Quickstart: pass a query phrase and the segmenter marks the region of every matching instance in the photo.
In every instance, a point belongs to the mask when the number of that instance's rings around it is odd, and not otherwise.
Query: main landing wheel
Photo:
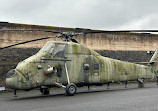
[[[77,88],[75,84],[71,83],[67,85],[65,89],[66,90],[66,94],[69,96],[74,96],[72,95],[76,94]]]
[[[138,83],[138,88],[144,88],[144,83]]]
[[[50,89],[48,88],[40,88],[40,92],[44,95],[48,95],[50,91]]]
[[[138,88],[144,88],[144,79],[138,79]]]

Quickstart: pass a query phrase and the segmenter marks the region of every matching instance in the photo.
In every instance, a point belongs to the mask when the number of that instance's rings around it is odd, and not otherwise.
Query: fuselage
[[[54,87],[56,83],[60,83],[64,85],[68,84],[68,78],[70,82],[79,85],[103,84],[105,84],[109,82],[128,81],[134,81],[140,79],[150,79],[154,77],[154,72],[151,66],[146,66],[117,60],[101,56],[101,55],[94,51],[79,44],[70,42],[60,42],[50,41],[36,54],[19,63],[15,69],[15,70],[10,71],[9,76],[6,80],[7,85],[9,88],[26,90],[44,86]],[[56,72],[50,73],[50,75],[45,74],[45,70],[46,70],[52,67],[54,68],[58,71]],[[66,68],[65,66],[66,63]],[[67,69],[67,74],[66,72]],[[68,77],[67,76],[68,73]]]

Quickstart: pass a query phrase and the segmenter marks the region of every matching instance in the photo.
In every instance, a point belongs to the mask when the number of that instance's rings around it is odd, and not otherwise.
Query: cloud
[[[137,30],[142,29],[150,29],[148,28],[152,29],[156,29],[154,30],[158,29],[158,22],[156,22],[156,20],[158,15],[149,15],[145,16],[141,18],[134,20],[133,19],[130,23],[129,21],[128,23],[123,25],[118,28],[121,29],[139,29]]]
[[[158,25],[158,23],[156,19],[158,16],[157,12],[158,8],[158,6],[157,8],[158,1],[154,0],[151,1],[147,0],[92,0],[29,0],[25,1],[19,0],[0,0],[0,21],[4,21],[20,23],[46,25],[54,26],[75,27],[89,28],[96,29],[112,30],[127,29],[157,29]]]

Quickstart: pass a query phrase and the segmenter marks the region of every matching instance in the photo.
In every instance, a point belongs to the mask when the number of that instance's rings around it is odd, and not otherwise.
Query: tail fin
[[[153,63],[158,62],[158,49],[157,49],[152,57],[150,61],[150,63]]]
[[[156,76],[158,77],[158,49],[157,49],[152,57],[150,61],[150,63],[149,63],[152,68],[155,75]],[[157,82],[158,84],[158,80],[157,78]]]

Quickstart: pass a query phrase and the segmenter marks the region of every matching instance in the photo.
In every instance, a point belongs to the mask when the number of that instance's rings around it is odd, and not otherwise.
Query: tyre
[[[48,95],[50,91],[49,88],[40,88],[40,92],[44,95]]]
[[[45,89],[41,88],[40,87],[40,91],[43,95],[43,90]]]
[[[71,83],[67,85],[65,89],[66,90],[66,94],[69,96],[74,96],[72,95],[76,94],[77,88],[75,84]]]
[[[144,84],[142,83],[138,83],[138,88],[144,88]]]

